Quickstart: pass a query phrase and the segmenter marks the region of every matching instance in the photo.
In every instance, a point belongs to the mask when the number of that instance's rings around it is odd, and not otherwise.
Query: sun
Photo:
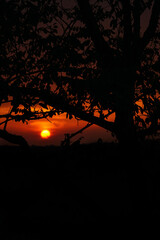
[[[50,137],[50,135],[51,135],[49,130],[42,130],[41,133],[41,137],[46,139]]]

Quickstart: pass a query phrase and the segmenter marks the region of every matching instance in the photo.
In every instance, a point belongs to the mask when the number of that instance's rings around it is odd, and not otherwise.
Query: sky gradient
[[[73,133],[79,130],[87,124],[86,122],[82,121],[78,121],[75,119],[70,120],[65,118],[65,114],[62,114],[62,115],[55,117],[52,120],[51,119],[52,123],[44,119],[39,120],[31,121],[27,124],[19,122],[12,122],[8,123],[7,129],[9,133],[20,135],[24,137],[27,141],[29,145],[39,145],[37,146],[54,145],[59,146],[64,139],[64,134],[67,133]],[[74,137],[71,141],[72,142],[81,137],[82,136],[84,137],[81,142],[82,143],[89,143],[96,142],[100,137],[104,141],[110,142],[115,140],[110,133],[103,129],[103,128],[93,125],[87,129],[82,133],[81,133]],[[46,130],[45,129],[49,130],[51,134],[51,136],[47,139],[42,139],[40,135],[42,130]],[[0,139],[0,145],[10,145],[6,140]]]

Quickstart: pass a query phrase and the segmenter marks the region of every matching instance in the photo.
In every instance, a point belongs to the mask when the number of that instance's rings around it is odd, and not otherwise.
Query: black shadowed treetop
[[[25,122],[31,120],[49,117],[66,112],[66,117],[70,118],[74,117],[102,127],[115,134],[120,143],[128,142],[132,143],[150,134],[155,134],[159,130],[160,108],[160,80],[159,76],[160,68],[159,48],[160,28],[159,24],[160,8],[160,0],[154,0],[75,0],[71,1],[65,0],[12,0],[1,0],[0,5],[0,81],[0,106],[9,101],[12,107],[9,113],[0,115],[3,133],[0,137],[4,136],[8,122],[12,120]],[[115,115],[115,121],[111,123],[108,119],[111,115]],[[144,16],[148,20],[146,28],[142,20]]]

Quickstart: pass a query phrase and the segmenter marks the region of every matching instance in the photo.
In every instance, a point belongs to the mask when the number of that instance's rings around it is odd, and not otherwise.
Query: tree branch
[[[11,134],[6,131],[2,130],[0,130],[0,138],[4,138],[2,139],[6,140],[11,143],[20,145],[20,146],[25,148],[29,146],[27,142],[22,136],[16,135]]]
[[[97,117],[78,108],[75,107],[77,106],[72,106],[70,103],[63,99],[64,98],[59,96],[53,95],[48,95],[47,100],[46,98],[46,94],[44,94],[44,99],[47,104],[56,108],[63,112],[66,112],[74,116],[90,123],[95,124],[103,128],[112,132],[115,132],[115,124],[112,122],[107,121],[102,118],[98,117]],[[41,94],[42,98],[43,98],[43,93],[42,96]]]
[[[128,0],[121,0],[122,5],[123,9],[123,14],[124,30],[124,52],[126,56],[127,62],[131,57],[130,55],[131,51],[131,46],[132,36],[132,32],[131,15],[131,8],[130,1]]]
[[[134,0],[134,8],[133,12],[134,22],[134,49],[137,49],[137,46],[139,42],[140,38],[140,1],[138,0]]]
[[[74,137],[80,133],[81,133],[86,129],[93,125],[92,123],[88,123],[87,125],[74,133],[70,134],[68,137],[68,139],[70,139]]]
[[[80,118],[80,119],[96,125],[101,127],[112,132],[115,132],[115,124],[112,122],[107,121],[98,117],[91,115],[88,113],[74,109],[73,107],[71,110],[70,108],[71,113],[76,117]]]
[[[108,46],[101,33],[98,26],[92,11],[91,7],[89,3],[89,0],[77,0],[81,13],[83,17],[84,23],[85,23],[90,34],[91,38],[94,43],[99,60],[104,64],[104,59],[105,61],[105,65],[109,65],[112,63],[113,59],[113,52],[109,46]]]
[[[157,27],[158,26],[158,22],[160,14],[160,1],[158,0],[154,0],[154,4],[153,4],[151,16],[148,28],[146,30],[144,33],[142,40],[141,38],[140,47],[140,48],[141,53],[148,44],[154,35]]]
[[[40,98],[39,99],[39,101],[44,101],[46,105],[48,105],[54,107],[57,111],[64,112],[62,113],[66,112],[74,116],[90,123],[95,124],[103,128],[112,132],[115,132],[115,124],[112,122],[107,121],[102,118],[98,117],[95,116],[80,109],[75,106],[72,105],[65,97],[57,95],[53,93],[51,93],[46,90],[40,90],[32,88],[32,96]],[[24,96],[28,94],[30,95],[30,89],[22,87],[19,87],[19,89],[17,91],[24,95]],[[46,118],[45,117],[49,116],[49,112],[45,113],[45,111],[43,116],[38,118],[38,117],[34,119]],[[21,115],[17,117],[19,118],[19,120],[23,119],[25,116]],[[32,113],[31,117],[33,118],[34,113]],[[16,119],[16,116],[12,117],[14,118],[15,117]],[[31,118],[30,119],[27,120],[30,120]]]

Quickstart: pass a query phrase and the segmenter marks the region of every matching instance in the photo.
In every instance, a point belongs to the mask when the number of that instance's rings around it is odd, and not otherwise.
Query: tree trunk
[[[116,96],[116,117],[115,121],[116,127],[116,133],[118,140],[121,145],[131,145],[135,143],[136,141],[136,134],[135,130],[133,117],[134,115],[134,84],[135,80],[134,77],[135,75],[132,68],[127,68],[121,70],[121,73],[118,80],[117,81],[117,85],[115,94]]]
[[[130,194],[132,201],[133,215],[143,215],[144,213],[143,205],[144,197],[144,187],[142,166],[142,160],[139,156],[136,132],[134,125],[134,84],[135,80],[134,76],[135,76],[133,69],[132,68],[122,69],[119,81],[119,85],[116,91],[116,117],[115,121],[116,125],[116,132],[117,136],[121,149],[121,154],[120,159],[123,163],[128,173],[128,181],[130,189]]]

